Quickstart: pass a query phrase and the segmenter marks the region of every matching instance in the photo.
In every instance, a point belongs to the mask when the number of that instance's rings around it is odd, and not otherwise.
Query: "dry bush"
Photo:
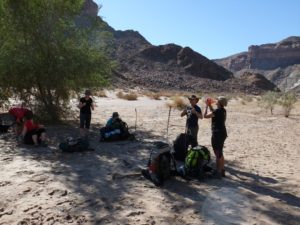
[[[157,100],[161,100],[162,94],[161,96],[161,92],[154,92],[148,91],[145,91],[141,92],[141,94],[150,98],[151,99]]]
[[[242,97],[242,98],[244,101],[249,103],[253,101],[253,96],[245,95],[243,96]]]
[[[120,91],[121,92],[119,92],[116,94],[118,98],[119,98],[131,101],[137,100],[138,96],[136,93],[132,92],[128,93],[129,94],[125,93],[124,93]]]
[[[188,105],[188,102],[185,100],[186,99],[180,96],[174,96],[171,98],[171,102],[168,102],[167,105],[169,107],[176,108],[180,110],[181,110],[185,109]]]
[[[101,91],[94,91],[93,94],[94,96],[101,97],[107,97],[106,92],[103,90],[99,90]]]
[[[289,117],[291,111],[294,107],[295,103],[297,102],[297,98],[296,93],[292,92],[287,92],[289,93],[285,93],[280,97],[279,101],[279,105],[281,105],[284,111],[284,115],[285,117]]]

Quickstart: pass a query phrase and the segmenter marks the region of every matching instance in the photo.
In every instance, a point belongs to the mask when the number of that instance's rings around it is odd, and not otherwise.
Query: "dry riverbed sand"
[[[127,101],[116,98],[111,92],[107,98],[95,98],[97,105],[92,118],[91,142],[94,152],[63,154],[57,148],[58,143],[68,136],[78,135],[77,126],[52,126],[48,128],[50,143],[48,148],[33,148],[17,144],[11,133],[0,135],[0,225],[53,224],[142,224],[146,225],[179,224],[300,224],[300,218],[300,137],[300,105],[298,104],[289,119],[284,117],[278,107],[273,116],[257,107],[257,101],[243,103],[240,99],[232,99],[227,107],[228,115],[227,125],[229,138],[226,140],[224,152],[226,160],[227,178],[220,180],[208,178],[201,181],[187,181],[178,177],[168,180],[162,188],[158,188],[140,176],[140,170],[145,166],[154,141],[166,139],[168,109],[166,105],[167,100],[152,100],[142,96],[136,101]],[[104,125],[106,120],[114,111],[118,111],[137,137],[137,141],[129,141],[110,143],[98,143],[99,128]],[[174,108],[171,112],[171,117],[168,140],[172,142],[179,133],[184,132],[185,119],[179,116],[180,112]],[[201,120],[200,125],[199,142],[211,150],[210,139],[210,120]],[[138,109],[137,129],[135,132],[135,109]],[[204,107],[203,101],[199,106]]]

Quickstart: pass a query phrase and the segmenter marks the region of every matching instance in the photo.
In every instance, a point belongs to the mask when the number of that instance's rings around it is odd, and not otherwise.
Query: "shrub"
[[[136,93],[132,92],[131,92],[127,94],[120,91],[121,92],[119,92],[116,94],[118,98],[119,98],[131,101],[137,100],[138,96]]]
[[[167,105],[169,107],[177,108],[177,109],[181,110],[185,109],[188,105],[187,101],[184,101],[186,100],[182,97],[178,96],[174,96],[171,98],[171,102],[168,102]]]
[[[259,105],[267,110],[270,110],[271,114],[273,114],[273,111],[275,106],[278,102],[279,97],[279,93],[277,92],[269,91],[264,94],[259,102]]]
[[[285,93],[280,97],[279,101],[279,105],[281,105],[284,111],[284,115],[285,117],[289,117],[290,113],[294,106],[294,105],[297,101],[297,97],[295,93],[293,92],[287,92],[289,93]]]
[[[103,97],[103,98],[107,97],[106,92],[103,90],[99,90],[101,91],[95,91],[94,90],[93,95],[99,97]]]

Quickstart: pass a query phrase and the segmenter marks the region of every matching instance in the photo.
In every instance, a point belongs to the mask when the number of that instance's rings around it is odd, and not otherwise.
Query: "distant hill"
[[[103,21],[106,25],[98,29],[108,31],[112,34],[112,38],[108,40],[109,53],[110,57],[117,62],[118,66],[113,75],[113,83],[115,86],[128,87],[132,88],[136,86],[154,89],[173,89],[189,91],[214,92],[244,92],[257,94],[277,87],[273,85],[258,85],[257,81],[252,83],[244,77],[238,78],[234,77],[232,72],[220,65],[188,47],[184,47],[174,44],[169,44],[157,46],[151,44],[139,33],[133,30],[119,31],[115,30]],[[94,12],[99,9],[92,0],[86,0],[85,6],[83,11],[83,15],[88,15],[94,17],[98,14]],[[97,18],[102,21],[100,17]]]
[[[298,90],[295,86],[300,85],[300,37],[292,36],[281,41],[277,43],[267,44],[256,46],[253,45],[249,47],[247,52],[239,53],[225,58],[219,59],[214,60],[215,62],[234,73],[236,77],[238,77],[245,72],[249,71],[251,72],[263,74],[267,78],[283,90],[288,90],[292,88]]]

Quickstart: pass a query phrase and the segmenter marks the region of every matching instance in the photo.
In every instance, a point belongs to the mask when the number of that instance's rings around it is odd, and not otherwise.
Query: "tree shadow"
[[[100,224],[115,223],[113,224],[139,223],[136,218],[146,212],[147,207],[140,203],[147,192],[164,196],[169,207],[164,215],[173,219],[174,224],[180,224],[175,216],[183,212],[181,216],[181,224],[185,223],[185,210],[193,210],[197,219],[205,219],[207,215],[206,207],[210,209],[208,204],[221,189],[225,198],[229,190],[237,190],[240,195],[233,195],[232,202],[236,201],[235,197],[241,195],[247,198],[251,204],[250,208],[278,223],[295,224],[300,220],[299,214],[295,213],[296,208],[300,208],[300,198],[283,190],[280,186],[280,182],[274,178],[254,174],[250,172],[242,171],[237,163],[228,162],[228,177],[222,180],[216,180],[208,178],[200,181],[187,181],[177,177],[167,181],[162,188],[157,188],[147,180],[143,179],[140,174],[141,168],[145,167],[154,141],[165,139],[161,136],[156,135],[151,131],[143,131],[137,130],[135,134],[138,140],[103,143],[98,142],[99,129],[102,124],[97,124],[92,127],[90,141],[95,151],[80,153],[62,153],[56,146],[68,136],[78,136],[78,127],[76,123],[47,128],[51,142],[49,148],[30,148],[22,146],[7,149],[0,154],[16,155],[20,156],[25,160],[31,160],[38,167],[51,168],[42,172],[27,175],[28,182],[45,182],[32,194],[33,199],[38,194],[46,196],[44,200],[56,203],[52,207],[48,207],[51,212],[41,210],[42,214],[48,213],[49,217],[43,217],[43,222],[52,217],[62,224],[71,221],[79,223]],[[225,224],[221,221],[222,211],[218,211],[213,217],[208,217],[216,224]],[[267,204],[263,197],[271,197],[281,204]],[[8,133],[3,140],[12,146],[15,141]],[[241,211],[236,211],[242,219],[248,216]],[[155,219],[149,217],[147,224]],[[286,206],[290,210],[282,210]],[[242,187],[245,193],[239,191]]]

